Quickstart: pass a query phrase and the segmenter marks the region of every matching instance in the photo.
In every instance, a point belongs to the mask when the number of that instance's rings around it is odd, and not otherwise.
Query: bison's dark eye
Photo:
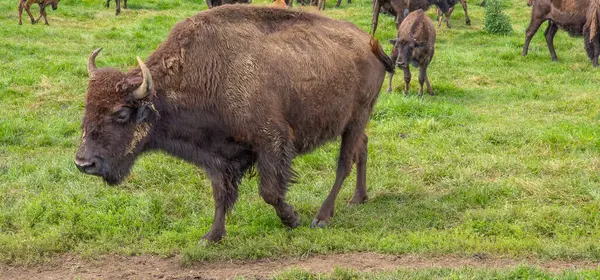
[[[131,109],[127,107],[122,107],[124,108],[121,108],[114,113],[114,117],[115,121],[122,124],[128,122],[130,118],[131,114]]]

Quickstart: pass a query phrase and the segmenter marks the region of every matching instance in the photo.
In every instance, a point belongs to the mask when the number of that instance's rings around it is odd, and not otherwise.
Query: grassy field
[[[414,70],[410,97],[402,95],[402,75],[396,75],[394,94],[381,93],[369,127],[368,202],[360,206],[345,206],[353,191],[354,174],[348,180],[337,201],[336,215],[328,229],[312,229],[308,226],[333,184],[338,142],[296,159],[293,165],[299,175],[298,183],[290,188],[288,199],[301,215],[302,226],[294,230],[285,229],[273,210],[258,195],[256,178],[243,180],[239,201],[227,221],[228,235],[219,246],[201,247],[198,242],[212,223],[213,205],[210,184],[201,169],[162,153],[147,154],[138,160],[129,179],[120,187],[109,187],[98,178],[80,174],[72,162],[81,136],[80,126],[87,83],[86,61],[90,51],[102,46],[104,50],[97,59],[98,66],[113,66],[123,70],[136,66],[135,56],[148,57],[176,22],[207,7],[201,0],[132,0],[118,17],[99,0],[62,0],[57,11],[48,10],[49,26],[17,23],[17,0],[0,1],[0,210],[0,263],[34,263],[58,253],[70,252],[89,257],[108,253],[180,255],[183,261],[294,256],[335,252],[368,251],[397,254],[412,253],[423,255],[464,255],[481,254],[519,258],[599,260],[600,256],[600,97],[598,93],[600,74],[586,57],[582,38],[571,38],[561,30],[554,41],[560,61],[552,63],[541,31],[534,37],[527,58],[520,55],[530,11],[523,0],[506,2],[515,32],[508,36],[491,36],[482,31],[484,9],[470,2],[471,27],[465,25],[462,9],[457,7],[452,19],[453,29],[439,28],[435,56],[428,74],[437,96],[416,98],[417,74]],[[370,0],[356,0],[335,10],[330,0],[325,14],[338,19],[348,20],[368,31],[370,24]],[[387,40],[395,37],[393,19],[382,15],[376,36],[390,50]],[[469,276],[469,271],[441,271],[450,278],[454,272]],[[434,18],[433,8],[427,13]]]
[[[553,274],[537,269],[524,266],[514,269],[500,271],[489,269],[476,270],[467,268],[459,269],[425,269],[419,270],[401,269],[393,272],[383,273],[361,273],[350,270],[336,269],[331,274],[315,274],[300,270],[294,270],[285,272],[272,278],[276,280],[293,280],[297,279],[310,280],[341,279],[409,279],[413,280],[418,279],[428,280],[433,279],[493,279],[497,280],[522,279],[542,279],[546,280],[557,279],[598,279],[600,275],[597,270],[591,270],[576,272],[572,271],[568,271],[558,274]]]

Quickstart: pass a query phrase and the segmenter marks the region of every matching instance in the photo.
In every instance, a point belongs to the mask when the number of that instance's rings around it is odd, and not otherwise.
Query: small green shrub
[[[484,23],[484,30],[492,34],[497,34],[506,35],[512,32],[512,27],[510,23],[510,18],[504,13],[501,0],[487,0],[486,3]]]

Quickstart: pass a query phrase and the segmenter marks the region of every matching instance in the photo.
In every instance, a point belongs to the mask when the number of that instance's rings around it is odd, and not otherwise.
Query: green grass
[[[258,195],[256,178],[243,180],[239,202],[227,221],[228,235],[219,246],[201,247],[198,242],[212,222],[213,206],[210,183],[200,169],[162,153],[148,154],[138,160],[129,179],[119,187],[108,187],[100,179],[79,173],[72,162],[81,136],[80,125],[87,82],[86,61],[90,52],[99,46],[105,48],[97,60],[99,66],[112,66],[124,70],[136,66],[135,56],[147,57],[166,36],[174,23],[207,7],[201,0],[131,0],[130,7],[115,18],[114,8],[104,9],[102,1],[62,0],[57,11],[48,11],[49,26],[28,24],[17,26],[17,1],[0,1],[0,198],[0,261],[10,263],[37,262],[56,253],[72,252],[86,256],[110,253],[181,255],[184,261],[307,255],[354,251],[369,251],[398,254],[407,253],[430,255],[484,253],[494,255],[551,259],[600,259],[600,98],[597,87],[600,75],[585,55],[582,38],[571,38],[563,31],[558,33],[555,42],[560,62],[551,62],[543,37],[543,29],[534,37],[527,58],[520,55],[530,11],[523,0],[506,2],[514,31],[510,36],[493,36],[482,31],[484,9],[470,2],[471,27],[465,25],[462,9],[457,8],[452,18],[453,29],[439,28],[435,56],[428,72],[437,96],[416,98],[418,72],[414,70],[410,97],[402,95],[402,75],[395,76],[395,93],[381,94],[369,126],[368,203],[360,206],[345,206],[353,193],[354,173],[347,181],[337,201],[336,215],[328,229],[307,228],[333,184],[338,142],[296,159],[294,165],[299,175],[298,183],[291,187],[288,196],[302,218],[302,226],[294,230],[285,229],[273,211]],[[335,18],[349,20],[368,31],[370,24],[370,0],[356,0],[335,10],[331,0],[325,13]],[[382,16],[376,36],[391,50],[387,40],[396,36],[392,18]],[[421,273],[452,278],[455,273],[479,274],[467,271],[438,270]],[[433,8],[427,13],[434,18]]]
[[[556,274],[551,273],[535,268],[524,266],[511,269],[500,270],[490,269],[475,269],[471,268],[451,269],[430,268],[420,269],[400,269],[393,272],[363,273],[345,269],[337,268],[331,273],[327,274],[317,274],[297,269],[290,270],[273,277],[276,280],[283,280],[290,279],[295,280],[299,279],[306,280],[321,280],[330,279],[334,280],[375,279],[421,279],[425,280],[434,279],[488,279],[501,280],[524,279],[542,279],[546,280],[555,279],[599,279],[600,273],[598,270],[592,270],[574,271],[568,270],[564,272]]]

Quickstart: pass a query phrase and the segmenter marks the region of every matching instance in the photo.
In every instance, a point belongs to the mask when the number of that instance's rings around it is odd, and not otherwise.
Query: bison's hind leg
[[[264,133],[256,145],[258,150],[258,158],[257,165],[260,178],[260,183],[259,192],[264,201],[274,207],[282,223],[291,228],[295,228],[301,224],[297,214],[291,205],[286,202],[285,197],[287,190],[288,184],[292,181],[295,174],[291,168],[293,159],[295,156],[295,148],[291,136],[291,127],[284,125],[279,126],[274,125],[261,129]]]
[[[547,28],[545,32],[544,33],[549,51],[551,55],[551,59],[554,61],[558,60],[555,50],[553,42],[553,40],[558,30],[558,26],[552,21],[550,20]]]
[[[584,46],[589,59],[591,60],[594,67],[598,67],[598,58],[600,54],[600,36],[596,36],[594,39],[590,40],[590,31],[587,27],[584,31]]]
[[[368,114],[365,120],[356,121],[348,124],[342,136],[335,181],[333,186],[329,194],[323,203],[317,215],[311,224],[311,227],[324,227],[328,225],[330,217],[334,215],[335,201],[345,179],[351,172],[353,160],[356,154],[358,149],[362,149],[364,145],[363,139],[365,126],[368,119]],[[360,192],[364,194],[366,199],[366,185],[361,185],[356,187],[361,189]],[[365,170],[361,167],[360,174],[356,174],[362,176]],[[363,162],[360,164],[366,164],[366,155],[365,153]]]
[[[368,139],[367,135],[363,133],[363,140],[356,151],[355,160],[357,168],[357,172],[355,192],[352,198],[349,203],[352,204],[361,204],[365,202],[368,198],[366,184],[366,166],[368,154]]]

